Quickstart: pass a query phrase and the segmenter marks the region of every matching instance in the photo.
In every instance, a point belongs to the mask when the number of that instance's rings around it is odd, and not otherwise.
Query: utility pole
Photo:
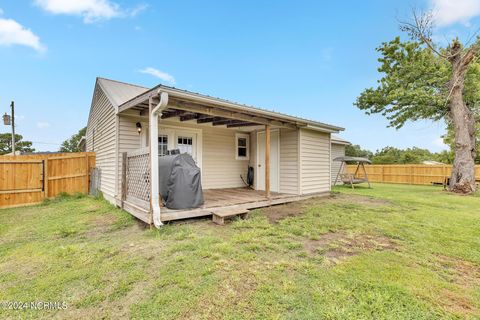
[[[15,126],[14,105],[14,101],[12,101],[11,104],[11,117],[12,135],[12,153],[15,157]]]

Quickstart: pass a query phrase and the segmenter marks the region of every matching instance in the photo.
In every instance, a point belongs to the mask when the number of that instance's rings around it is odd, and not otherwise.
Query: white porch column
[[[153,98],[149,98],[149,110],[151,110],[149,117],[150,147],[150,175],[151,173],[150,182],[151,194],[150,199],[154,225],[158,228],[164,224],[161,221],[160,210],[159,187],[158,150],[158,116],[166,107],[168,103],[168,93],[164,92],[158,92],[160,97],[159,103],[153,108]]]

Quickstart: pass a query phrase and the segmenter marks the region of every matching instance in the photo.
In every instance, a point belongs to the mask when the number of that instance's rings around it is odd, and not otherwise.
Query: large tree
[[[480,38],[470,45],[464,47],[458,38],[452,40],[447,47],[442,48],[432,42],[433,19],[430,13],[418,15],[413,12],[413,23],[401,23],[401,30],[408,33],[411,40],[402,42],[399,37],[391,41],[383,44],[377,49],[381,55],[379,72],[384,73],[377,88],[367,88],[357,99],[355,105],[369,114],[379,113],[387,117],[393,127],[400,128],[409,120],[431,119],[436,120],[444,119],[453,128],[455,156],[449,190],[460,193],[471,193],[475,191],[475,173],[474,160],[476,156],[476,116],[480,99],[480,66],[476,60],[479,56],[480,46]]]
[[[12,152],[12,134],[10,133],[1,133],[0,136],[0,155],[4,155]],[[16,151],[25,152],[34,152],[35,150],[32,146],[32,142],[30,141],[23,141],[23,136],[18,134],[15,134],[15,149]]]
[[[59,151],[62,152],[78,152],[82,151],[78,146],[80,139],[86,135],[86,127],[85,127],[81,129],[77,133],[73,135],[62,143]]]
[[[372,158],[373,156],[373,152],[370,152],[372,151],[362,149],[360,145],[346,145],[345,150],[345,155],[348,156],[357,157]]]

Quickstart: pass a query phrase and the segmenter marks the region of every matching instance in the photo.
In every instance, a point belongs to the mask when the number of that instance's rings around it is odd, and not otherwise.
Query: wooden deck
[[[229,188],[227,189],[214,189],[204,190],[204,198],[205,202],[202,207],[188,210],[173,210],[166,208],[161,208],[161,217],[163,222],[167,221],[212,215],[212,212],[229,209],[243,209],[247,210],[285,203],[307,199],[312,197],[329,195],[329,192],[318,194],[303,195],[301,196],[289,194],[272,192],[267,200],[264,191],[258,191],[247,188]]]

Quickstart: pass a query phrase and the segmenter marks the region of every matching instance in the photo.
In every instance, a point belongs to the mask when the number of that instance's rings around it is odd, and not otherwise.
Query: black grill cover
[[[164,156],[159,156],[159,188],[161,196],[165,206],[170,209],[187,209],[196,208],[202,206],[204,202],[201,180],[200,168],[195,163],[192,157],[186,153],[181,154]]]

